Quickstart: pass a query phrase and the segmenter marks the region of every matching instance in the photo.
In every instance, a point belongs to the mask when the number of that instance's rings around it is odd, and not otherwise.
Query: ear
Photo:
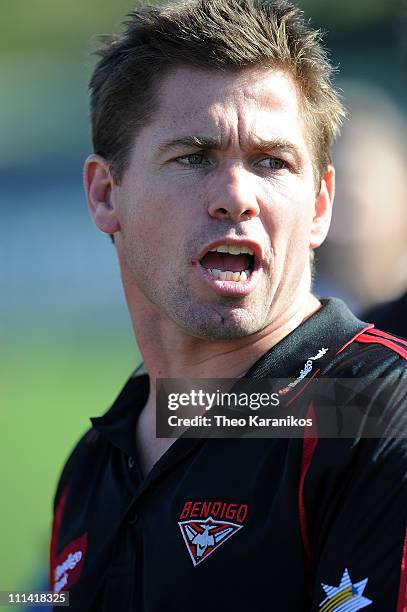
[[[96,154],[92,154],[86,159],[84,167],[84,185],[90,213],[95,224],[101,231],[111,235],[120,230],[120,226],[114,196],[114,190],[115,184],[110,170],[110,166],[104,158]]]
[[[321,187],[315,201],[315,212],[311,228],[310,237],[310,248],[314,249],[320,246],[326,238],[330,225],[332,213],[332,208],[335,192],[335,171],[333,166],[328,166],[327,171],[321,181]]]

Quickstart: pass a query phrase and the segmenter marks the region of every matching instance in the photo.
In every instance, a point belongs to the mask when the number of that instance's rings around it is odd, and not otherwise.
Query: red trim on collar
[[[368,334],[364,334],[359,336],[356,340],[358,342],[368,344],[379,344],[385,346],[402,357],[407,360],[407,350],[398,345],[395,341],[383,337],[370,335]]]
[[[383,337],[393,341],[394,342],[407,346],[407,340],[400,338],[396,336],[380,330],[374,328],[369,330],[369,333],[374,335]]]
[[[348,346],[359,338],[359,336],[367,331],[372,329],[374,326],[373,324],[369,324],[369,325],[359,331],[347,342],[337,351],[336,355],[340,354],[343,350],[345,350]]]

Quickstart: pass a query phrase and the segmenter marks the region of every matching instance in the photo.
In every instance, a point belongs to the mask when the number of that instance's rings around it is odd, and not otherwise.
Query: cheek
[[[162,218],[163,213],[160,198],[156,197],[153,190],[144,185],[140,186],[140,181],[135,181],[127,190],[123,203],[121,225],[124,234],[132,238],[139,237],[144,238],[148,237],[154,241],[156,233],[160,230],[160,225],[156,220]]]
[[[281,262],[288,261],[292,262],[295,258],[299,258],[301,253],[307,255],[310,243],[310,234],[313,217],[313,200],[302,197],[300,192],[296,198],[291,190],[289,194],[281,193],[279,197],[275,196],[265,215],[265,223],[276,260]]]
[[[188,211],[177,196],[157,185],[154,189],[149,188],[137,193],[135,189],[126,199],[123,208],[123,213],[121,223],[123,236],[127,251],[137,255],[144,259],[150,259],[149,267],[155,260],[159,265],[164,261],[170,263],[171,259],[178,257],[181,248],[188,234],[188,223],[194,220],[188,218]]]

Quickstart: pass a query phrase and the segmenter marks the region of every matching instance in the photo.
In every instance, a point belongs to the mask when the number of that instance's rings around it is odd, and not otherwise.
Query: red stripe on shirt
[[[401,564],[400,583],[398,601],[397,608],[396,612],[407,612],[407,530],[406,528]]]
[[[357,337],[356,340],[357,342],[369,344],[373,343],[380,344],[388,348],[402,357],[407,360],[407,350],[403,348],[398,345],[393,341],[379,336],[373,336],[368,334],[364,334]]]
[[[320,369],[317,369],[311,377],[307,379],[307,381],[303,386],[297,393],[297,394],[290,399],[287,403],[286,405],[288,406],[298,398],[305,390],[310,383],[317,375],[320,371]]]
[[[58,534],[60,527],[62,519],[62,515],[67,496],[68,491],[67,486],[62,492],[59,498],[55,512],[52,528],[51,540],[50,544],[49,565],[49,586],[50,590],[53,590],[54,583],[54,579],[52,574],[55,564],[57,553],[57,542]]]
[[[344,350],[352,343],[362,334],[363,334],[367,331],[372,329],[374,326],[373,324],[369,324],[368,326],[363,329],[359,331],[337,351],[336,355],[340,354],[343,350]]]
[[[373,328],[374,329],[369,329],[369,333],[375,335],[383,337],[393,341],[393,342],[401,344],[407,346],[407,340],[403,339],[383,331]]]
[[[300,529],[306,560],[306,564],[309,571],[312,559],[311,549],[308,536],[308,524],[303,495],[305,479],[309,470],[318,441],[318,437],[315,428],[310,436],[309,433],[304,439],[302,454],[300,478],[298,496],[298,505]],[[307,417],[312,419],[315,423],[315,417],[313,403],[311,402],[308,409]]]

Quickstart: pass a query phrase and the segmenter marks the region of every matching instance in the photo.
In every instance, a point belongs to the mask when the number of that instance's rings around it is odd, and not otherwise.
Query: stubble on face
[[[262,330],[276,317],[280,316],[291,297],[286,289],[282,289],[281,279],[282,271],[275,268],[276,255],[270,236],[270,226],[264,225],[263,217],[240,222],[213,219],[208,217],[205,192],[194,187],[194,183],[179,177],[163,180],[160,169],[157,175],[143,167],[144,155],[139,153],[130,169],[128,185],[124,190],[124,199],[121,242],[123,254],[121,266],[126,268],[125,278],[133,285],[139,302],[152,309],[157,317],[167,318],[191,336],[217,340],[230,340],[250,335]],[[260,240],[266,249],[262,282],[255,291],[244,297],[227,297],[214,293],[209,287],[201,287],[192,274],[191,261],[201,247],[225,236],[229,238],[236,236]],[[291,291],[293,296],[302,279],[307,262],[307,256],[302,253],[303,262],[291,270]],[[136,139],[136,151],[148,150],[152,138],[150,133],[150,142],[141,136]],[[181,91],[187,85],[181,78],[181,83],[173,83],[173,89]],[[278,268],[284,267],[288,254],[282,254]],[[171,100],[160,112],[168,117]],[[191,204],[196,205],[196,212],[191,214]],[[182,119],[177,130],[182,132],[183,124]],[[184,225],[188,231],[177,230]],[[168,258],[164,246],[168,247]],[[194,125],[191,129],[192,133],[196,130]]]
[[[166,280],[155,283],[154,279],[160,277],[160,267],[169,265],[167,261],[154,259],[154,252],[148,248],[138,253],[131,246],[139,237],[124,239],[124,263],[132,282],[137,289],[138,299],[142,301],[147,300],[158,316],[163,313],[175,324],[191,336],[212,340],[230,340],[244,337],[263,329],[268,323],[268,316],[273,296],[272,277],[273,255],[271,251],[267,259],[267,284],[264,291],[240,298],[220,296],[205,299],[195,291],[190,279],[191,266],[186,265],[181,271],[177,268],[170,270]],[[197,251],[197,245],[207,244],[220,238],[209,229],[204,237],[202,231],[196,236],[191,236],[179,250],[179,261],[191,262]],[[246,235],[234,225],[229,225],[230,231],[226,232],[229,237]]]

